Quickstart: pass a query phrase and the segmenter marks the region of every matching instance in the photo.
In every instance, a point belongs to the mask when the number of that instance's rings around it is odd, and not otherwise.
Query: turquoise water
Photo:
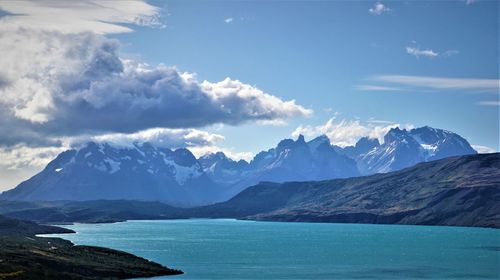
[[[476,228],[343,224],[257,222],[230,220],[204,220],[133,221],[111,224],[77,224],[64,227],[74,229],[78,234],[58,235],[79,244],[103,246],[126,251],[183,271],[185,275],[165,278],[174,279],[361,279],[500,279],[500,230]]]

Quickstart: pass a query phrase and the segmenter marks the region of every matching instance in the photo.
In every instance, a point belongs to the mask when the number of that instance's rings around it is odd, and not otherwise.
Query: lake
[[[261,222],[224,219],[190,219],[185,220],[133,221],[110,224],[85,224],[65,225],[64,227],[75,230],[77,234],[56,235],[78,244],[102,246],[126,251],[174,268],[183,270],[186,274],[164,279],[423,279],[500,279],[500,230],[480,228],[347,224]]]

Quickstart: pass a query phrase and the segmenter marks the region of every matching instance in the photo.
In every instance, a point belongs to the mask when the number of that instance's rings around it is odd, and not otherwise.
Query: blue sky
[[[393,126],[408,128],[427,125],[456,132],[481,151],[499,151],[499,1],[491,1],[250,1],[131,1],[125,2],[90,0],[66,3],[26,0],[28,1],[0,1],[0,51],[3,55],[0,66],[0,189],[10,188],[39,171],[59,153],[89,141],[105,141],[124,145],[133,141],[147,141],[170,148],[187,147],[197,155],[222,150],[231,157],[250,159],[255,153],[275,146],[280,140],[304,134],[308,139],[325,133],[334,145],[352,145],[362,136],[381,137]]]
[[[299,125],[317,125],[325,123],[336,111],[342,114],[337,119],[359,119],[367,122],[370,118],[418,126],[426,125],[451,130],[465,137],[472,143],[499,149],[499,106],[479,106],[482,101],[498,101],[498,90],[456,89],[415,89],[410,87],[403,91],[362,91],[357,86],[376,84],[370,78],[379,75],[402,75],[478,79],[499,79],[498,1],[479,1],[468,5],[463,1],[420,2],[412,1],[383,2],[388,10],[379,15],[368,12],[376,3],[371,1],[265,2],[225,2],[170,1],[166,3],[151,1],[150,3],[164,8],[166,29],[136,28],[136,32],[116,35],[125,45],[122,51],[133,57],[139,57],[151,64],[163,63],[177,66],[181,71],[196,72],[199,80],[218,81],[230,76],[285,99],[296,99],[297,103],[314,110],[313,117],[288,120],[286,126],[243,125],[235,127],[225,126],[217,131],[226,137],[225,145],[240,150],[256,151],[268,148],[291,133]],[[407,47],[438,52],[438,57],[415,56],[407,53]]]

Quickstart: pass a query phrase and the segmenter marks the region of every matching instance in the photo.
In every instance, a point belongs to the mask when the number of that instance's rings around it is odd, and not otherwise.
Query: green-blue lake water
[[[223,219],[216,220],[194,219],[190,220],[135,221],[111,224],[77,224],[64,227],[74,229],[78,234],[58,235],[77,244],[102,246],[127,251],[170,267],[183,270],[186,274],[164,279],[423,279],[500,279],[500,230],[478,228],[346,224],[254,222]]]

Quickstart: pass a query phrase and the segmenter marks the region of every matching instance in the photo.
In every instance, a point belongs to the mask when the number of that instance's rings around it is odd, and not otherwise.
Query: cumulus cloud
[[[296,104],[294,100],[286,101],[240,81],[228,78],[220,82],[198,81],[194,74],[182,72],[173,67],[159,65],[154,67],[135,61],[125,60],[119,57],[120,42],[91,32],[82,32],[78,29],[59,30],[43,24],[48,14],[54,16],[71,9],[77,23],[81,20],[89,20],[125,23],[146,24],[145,16],[156,16],[158,11],[145,3],[135,1],[126,7],[93,13],[96,2],[82,2],[80,9],[84,10],[81,15],[76,15],[74,3],[52,7],[51,2],[24,2],[2,3],[1,8],[10,12],[27,13],[27,18],[39,22],[40,30],[30,25],[28,19],[25,26],[21,16],[7,16],[0,19],[11,24],[0,28],[0,50],[2,57],[0,64],[0,111],[2,116],[0,132],[5,132],[0,139],[0,144],[6,145],[21,141],[27,143],[44,139],[82,134],[133,133],[142,130],[159,127],[172,128],[201,127],[218,123],[234,125],[247,122],[282,122],[288,118],[311,115],[312,111]],[[27,7],[40,8],[38,12],[29,12]],[[57,22],[56,26],[65,26],[64,22]],[[108,29],[97,29],[107,34]],[[113,6],[106,2],[103,7]],[[120,25],[110,24],[116,28]]]
[[[233,22],[234,19],[230,17],[231,18],[227,18],[223,21],[226,23],[230,23]]]
[[[84,131],[119,132],[132,132],[153,127],[200,127],[217,123],[224,123],[234,125],[250,121],[265,121],[282,120],[293,117],[310,115],[312,111],[296,104],[294,100],[286,101],[240,81],[228,78],[219,82],[197,81],[193,74],[181,72],[174,68],[161,65],[154,67],[139,63],[120,59],[117,53],[119,42],[89,33],[67,35],[48,33],[41,34],[25,31],[9,35],[7,42],[25,41],[25,47],[15,48],[8,43],[1,45],[0,50],[10,58],[2,61],[0,73],[7,79],[8,85],[0,89],[3,98],[0,102],[11,114],[13,118],[27,121],[26,126],[35,131],[57,135],[75,134]],[[35,41],[43,42],[37,47]],[[19,60],[23,56],[25,61]]]
[[[364,137],[377,138],[382,144],[384,140],[383,137],[391,128],[397,127],[401,127],[401,125],[396,123],[385,121],[379,121],[372,119],[366,123],[363,123],[359,120],[347,120],[343,119],[338,122],[334,116],[328,120],[325,124],[314,126],[307,125],[307,126],[300,125],[292,132],[292,137],[297,137],[301,134],[309,138],[316,137],[320,135],[325,135],[330,139],[331,143],[342,147],[355,145],[360,138]],[[411,128],[411,125],[406,125],[405,128]]]
[[[218,82],[198,81],[195,74],[183,72],[175,68],[163,65],[151,66],[139,61],[127,60],[120,56],[120,41],[106,37],[107,34],[131,32],[134,26],[165,27],[160,9],[141,1],[111,2],[113,1],[87,1],[63,3],[51,1],[0,1],[0,10],[7,13],[0,18],[0,96],[0,157],[10,165],[2,169],[38,168],[61,151],[88,140],[107,141],[124,144],[129,141],[147,141],[161,146],[186,147],[200,150],[215,149],[224,137],[197,129],[218,124],[237,125],[248,122],[268,124],[279,124],[290,118],[310,115],[312,110],[302,107],[293,100],[285,100],[236,79],[227,78]],[[248,154],[232,153],[234,157],[248,157]]]
[[[382,3],[380,2],[376,2],[373,7],[369,9],[369,11],[371,14],[380,15],[384,13],[389,12],[392,10],[386,6]]]

